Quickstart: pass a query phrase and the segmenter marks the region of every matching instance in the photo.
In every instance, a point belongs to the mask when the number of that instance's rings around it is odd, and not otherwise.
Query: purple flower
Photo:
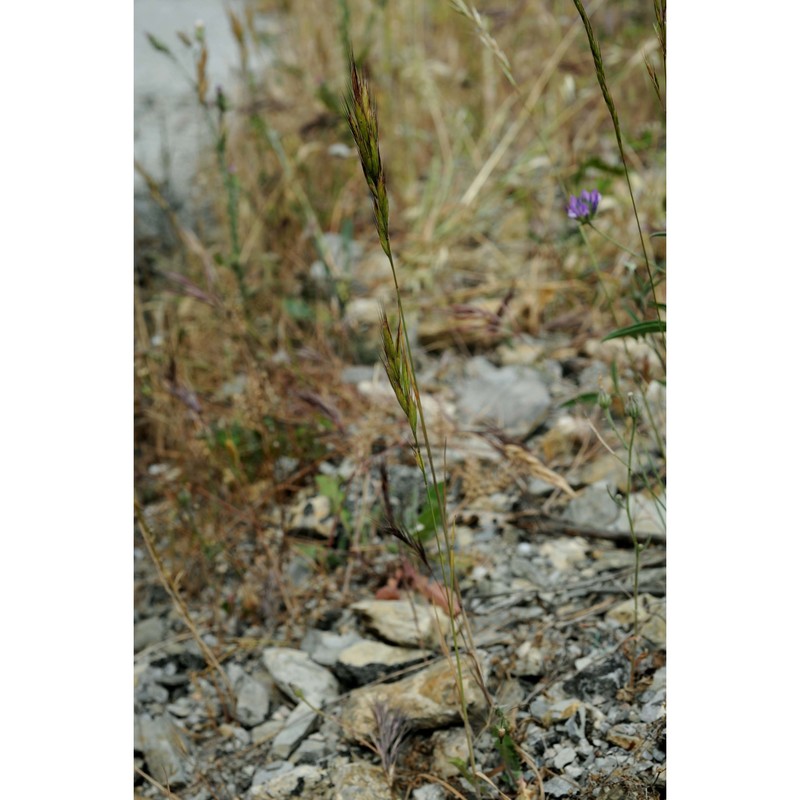
[[[579,197],[571,196],[566,209],[569,218],[577,220],[582,223],[588,222],[595,214],[602,196],[596,188],[591,191],[583,190]]]

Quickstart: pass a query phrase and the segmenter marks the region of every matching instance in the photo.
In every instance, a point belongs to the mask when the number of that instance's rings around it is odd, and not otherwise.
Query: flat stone
[[[284,720],[269,720],[255,727],[250,731],[252,742],[256,744],[273,739],[275,738],[284,726]]]
[[[572,763],[577,756],[576,750],[571,747],[565,747],[560,749],[553,761],[554,766],[559,770],[563,770],[567,765]]]
[[[577,791],[577,787],[571,782],[561,777],[557,776],[544,782],[543,786],[546,797],[562,797],[573,793]]]
[[[341,717],[347,737],[351,739],[367,738],[374,730],[375,724],[372,709],[376,703],[383,702],[387,707],[403,714],[412,729],[425,729],[438,728],[460,720],[458,694],[452,669],[446,660],[442,660],[413,675],[390,684],[362,688],[354,691],[342,707]],[[484,695],[464,663],[464,687],[468,713],[477,713],[485,710],[486,701]]]
[[[267,686],[246,673],[237,664],[231,664],[228,669],[228,673],[236,694],[236,708],[235,717],[243,726],[252,727],[264,722],[269,711],[269,691]]]
[[[330,743],[319,733],[313,733],[309,737],[302,741],[292,756],[292,761],[297,764],[314,764],[318,763],[325,757],[331,754],[334,750]]]
[[[592,460],[582,465],[575,470],[568,473],[566,477],[572,485],[595,485],[607,487],[614,491],[624,491],[627,486],[627,468],[623,459],[625,455],[624,452],[618,455],[607,451]]]
[[[540,549],[540,554],[548,558],[555,569],[561,572],[565,572],[586,559],[590,546],[588,542],[582,537],[567,538],[561,537],[543,543]]]
[[[329,538],[334,532],[335,521],[332,511],[331,499],[324,495],[317,495],[310,498],[301,500],[295,504],[289,513],[289,521],[287,527],[288,532],[298,534],[312,534],[321,538]]]
[[[446,800],[446,794],[444,789],[439,784],[429,783],[419,787],[412,792],[412,800]]]
[[[320,719],[316,712],[302,703],[295,707],[286,720],[281,730],[274,738],[271,750],[272,757],[287,759],[305,738],[318,727]]]
[[[138,652],[153,644],[161,642],[165,636],[167,628],[165,620],[160,617],[150,617],[139,622],[134,625],[134,652]]]
[[[651,700],[642,706],[640,713],[640,718],[642,722],[651,723],[666,716],[666,690],[660,689]]]
[[[247,794],[248,800],[285,800],[302,797],[306,800],[328,800],[330,791],[329,784],[325,772],[321,768],[310,765],[299,765],[287,771],[283,771],[273,777],[269,777],[256,785],[252,785]]]
[[[383,771],[379,766],[370,764],[364,761],[353,761],[334,768],[332,776],[334,787],[333,800],[393,800],[392,794]]]
[[[601,529],[618,530],[614,527],[620,516],[620,508],[610,494],[605,482],[588,487],[579,493],[577,497],[570,502],[562,516],[565,520],[581,527],[587,527]]]
[[[639,632],[654,644],[660,647],[666,647],[666,601],[645,592],[638,597],[638,604]],[[634,623],[634,612],[635,608],[634,599],[630,598],[618,604],[607,612],[606,617],[615,621],[622,625],[632,627]]]
[[[273,679],[282,691],[296,702],[298,698],[294,690],[295,687],[300,689],[308,701],[314,705],[318,705],[336,698],[339,693],[339,686],[334,676],[324,667],[316,663],[304,651],[288,648],[266,648],[262,654],[262,660]]]
[[[563,722],[569,719],[573,714],[577,714],[582,705],[581,701],[574,697],[569,697],[564,700],[560,700],[549,705],[546,712],[542,716],[542,725],[548,728],[558,722]]]
[[[432,734],[431,741],[433,745],[432,772],[438,776],[446,779],[458,776],[460,772],[453,762],[456,758],[464,762],[468,762],[468,748],[464,728],[449,728],[451,729],[437,731]]]
[[[606,734],[606,739],[610,742],[629,751],[633,750],[641,746],[643,740],[642,733],[637,725],[629,723],[621,723],[612,727]]]
[[[533,646],[531,642],[525,642],[517,648],[516,655],[516,661],[510,670],[513,675],[535,677],[543,675],[544,665],[544,654],[542,650]]]
[[[161,783],[176,787],[186,785],[191,771],[187,762],[188,743],[182,732],[172,721],[168,715],[153,717],[142,715],[139,719],[139,731],[140,747],[150,775]]]
[[[330,631],[311,629],[306,633],[301,644],[301,649],[309,654],[314,662],[327,667],[333,667],[336,663],[341,652],[347,648],[363,640],[361,636],[354,631],[344,634],[340,634]]]
[[[583,669],[572,678],[564,682],[564,690],[573,694],[583,700],[589,700],[598,694],[607,697],[613,697],[616,693],[628,680],[630,667],[627,661],[619,653],[615,653],[610,656],[588,666]]]
[[[418,646],[436,648],[439,644],[439,630],[447,637],[450,630],[450,622],[446,612],[438,607],[427,604],[413,603],[406,600],[365,600],[354,604],[349,607],[363,618],[368,628],[387,641],[403,646],[412,647]]]
[[[397,647],[370,640],[362,640],[341,651],[334,669],[337,675],[343,680],[362,685],[382,678],[397,670],[423,660],[429,656],[429,651]]]
[[[666,534],[666,497],[654,498],[648,493],[641,492],[630,496],[630,507],[634,530],[640,539],[646,539],[647,534]],[[630,530],[630,525],[626,513],[621,513],[610,529],[626,532]]]
[[[483,357],[472,358],[467,367],[466,376],[454,385],[454,393],[458,399],[457,408],[463,422],[468,425],[484,422],[498,426],[513,436],[523,436],[539,425],[547,417],[551,400],[543,375],[535,368],[516,365],[512,366],[496,367]]]

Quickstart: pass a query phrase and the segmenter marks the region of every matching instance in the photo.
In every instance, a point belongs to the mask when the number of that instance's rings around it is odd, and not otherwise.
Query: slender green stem
[[[628,466],[627,471],[625,507],[629,528],[634,546],[635,561],[634,566],[634,586],[633,590],[634,602],[634,624],[633,657],[631,661],[631,690],[635,683],[636,658],[638,649],[639,623],[638,605],[639,595],[640,547],[631,511],[632,470],[633,450],[637,424],[636,418],[632,418],[630,437],[628,444]]]
[[[434,460],[418,386],[416,371],[412,354],[400,288],[390,244],[387,253],[391,267],[397,302],[410,370],[412,388],[422,432],[422,438],[439,510],[444,544],[444,550],[438,532],[436,538],[437,554],[443,580],[447,588],[445,594],[448,607],[448,617],[453,641],[460,709],[465,728],[470,763],[474,774],[476,766],[464,684],[464,671],[458,641],[459,631],[455,621],[456,615],[454,600],[460,598],[454,560],[454,544],[448,531],[445,487],[438,482]],[[420,453],[419,440],[415,431],[413,433],[415,450],[426,490],[426,496],[430,497],[430,482]],[[468,630],[469,624],[465,616],[463,624]],[[467,632],[468,640],[472,641],[471,632]],[[445,562],[445,553],[448,557]]]
[[[651,289],[654,308],[659,321],[661,317],[655,291],[655,285],[631,181],[623,144],[620,125],[614,102],[607,84],[601,52],[588,16],[585,10],[581,0],[573,0],[577,10],[584,24],[595,65],[595,71],[603,97],[610,114],[631,200]]]
[[[603,231],[596,227],[592,221],[585,223],[603,238],[623,251],[638,259],[641,258],[641,254],[635,252],[619,242]]]

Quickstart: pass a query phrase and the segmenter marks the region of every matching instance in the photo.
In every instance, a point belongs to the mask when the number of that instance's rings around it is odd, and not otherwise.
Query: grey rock
[[[139,720],[140,743],[149,774],[160,782],[176,787],[186,785],[191,771],[187,762],[188,743],[182,732],[172,721],[170,717],[164,715],[152,718],[148,715],[142,715]]]
[[[269,711],[269,693],[268,688],[264,683],[257,680],[243,671],[238,665],[233,664],[229,666],[229,677],[236,693],[236,707],[235,718],[243,725],[253,727],[263,722],[266,718]]]
[[[570,763],[564,770],[565,775],[573,780],[577,781],[582,776],[585,771],[583,767],[573,763]]]
[[[154,667],[149,667],[143,671],[139,678],[134,695],[136,700],[144,704],[153,703],[166,704],[169,699],[169,690],[161,684],[160,680],[164,674],[162,669]]]
[[[648,494],[641,492],[630,496],[630,506],[634,529],[640,537],[650,533],[657,533],[662,534],[666,532],[666,496],[655,499]],[[630,524],[626,514],[621,514],[613,524],[610,529],[626,532],[630,530]]]
[[[368,628],[384,639],[399,645],[412,647],[420,645],[434,647],[438,645],[440,629],[447,636],[450,626],[448,616],[443,610],[435,606],[412,603],[406,600],[366,600],[354,604],[349,607],[364,619]]]
[[[383,678],[397,670],[421,661],[428,657],[428,651],[390,646],[379,642],[368,640],[362,640],[341,651],[334,669],[340,679],[362,685]]]
[[[310,703],[317,705],[335,699],[339,693],[339,686],[334,676],[324,667],[316,663],[304,651],[288,648],[268,648],[263,651],[262,660],[270,674],[282,691],[296,702],[297,698],[293,687],[299,688]]]
[[[569,795],[577,791],[577,787],[571,782],[561,777],[557,776],[544,782],[543,787],[547,797],[560,797]]]
[[[649,723],[657,720],[665,716],[665,711],[666,689],[659,689],[647,703],[642,706],[640,713],[640,717],[641,721]]]
[[[335,519],[333,515],[332,503],[330,498],[324,495],[318,495],[298,501],[289,512],[288,532],[296,534],[310,534],[323,538],[331,536],[334,531]]]
[[[557,769],[562,770],[569,764],[573,762],[577,756],[576,750],[571,747],[563,747],[558,752],[553,761],[554,765]]]
[[[569,736],[572,741],[577,743],[581,743],[585,741],[586,709],[583,705],[567,721],[566,729]]]
[[[638,596],[638,617],[640,633],[653,643],[661,647],[666,647],[666,601],[662,598],[657,598],[647,592]],[[625,626],[633,626],[634,622],[635,603],[633,597],[618,604],[607,612],[606,618]]]
[[[428,783],[419,787],[412,792],[412,800],[446,800],[446,796],[445,791],[442,786],[438,784]]]
[[[242,727],[226,723],[221,725],[218,730],[220,735],[223,739],[228,740],[234,744],[233,750],[238,749],[239,745],[248,745],[252,742],[249,732]]]
[[[586,667],[570,679],[564,682],[564,690],[584,700],[589,700],[598,695],[608,698],[613,698],[618,690],[624,686],[629,676],[630,666],[621,654],[616,653],[599,662]]]
[[[166,706],[166,710],[173,716],[184,719],[190,716],[190,715],[195,708],[195,703],[187,695],[179,698],[173,703],[171,703]]]
[[[614,526],[620,517],[620,508],[610,494],[607,486],[603,483],[593,485],[582,491],[568,505],[563,515],[565,520],[578,526],[602,529],[610,529],[615,530]]]
[[[460,772],[453,762],[456,759],[467,760],[468,747],[464,730],[460,727],[454,727],[444,730],[436,730],[431,737],[433,748],[431,767],[431,771],[440,777],[451,778],[458,776]]]
[[[516,660],[511,670],[513,675],[534,677],[543,675],[544,665],[544,654],[541,649],[533,646],[531,642],[525,642],[516,650]]]
[[[285,720],[269,720],[253,728],[250,731],[252,741],[255,744],[274,739],[283,727]]]
[[[150,617],[139,622],[134,625],[134,652],[138,652],[151,645],[162,641],[166,633],[167,628],[165,620],[160,617]]]
[[[621,723],[613,726],[606,734],[606,739],[624,750],[630,751],[639,748],[646,737],[646,727],[640,724],[626,723]]]
[[[297,764],[317,764],[324,758],[330,755],[334,752],[334,747],[319,733],[313,733],[298,746],[292,757],[292,761]]]
[[[248,800],[284,800],[301,797],[306,800],[326,796],[318,794],[319,789],[327,788],[324,770],[311,765],[300,765],[286,771],[281,771],[277,774],[257,784],[252,785],[247,794]]]
[[[258,769],[254,772],[251,783],[251,788],[264,784],[278,776],[294,770],[294,765],[288,761],[277,761],[270,764],[265,768]]]
[[[333,772],[334,793],[333,800],[392,800],[392,793],[382,770],[379,766],[362,761],[355,761],[339,765]]]
[[[361,688],[352,692],[342,708],[342,719],[347,721],[346,737],[356,739],[369,736],[374,730],[375,724],[372,709],[379,702],[405,715],[412,729],[424,729],[439,728],[450,724],[459,719],[458,695],[452,670],[446,660],[442,660],[410,676],[389,684]],[[468,712],[479,713],[485,709],[485,697],[468,671],[464,676],[464,689]]]
[[[333,667],[336,663],[340,653],[346,648],[363,640],[361,636],[354,631],[344,634],[340,634],[330,631],[311,629],[305,635],[301,644],[301,649],[309,654],[314,662],[327,667]]]
[[[544,379],[540,371],[531,367],[519,366],[494,367],[487,359],[479,356],[472,359],[467,366],[465,377],[454,385],[455,394],[458,398],[458,410],[465,424],[472,425],[481,420],[497,426],[514,436],[523,436],[539,425],[547,416],[551,399]]]
[[[316,707],[321,707],[338,696],[339,690],[338,682],[328,670],[312,661],[309,655],[303,651],[286,648],[267,648],[262,655],[262,660],[277,684],[286,695],[296,700],[298,699],[295,688],[301,691],[307,702]],[[272,751],[273,756],[285,759],[295,750],[297,746],[319,723],[319,718],[306,702],[301,701],[289,715],[280,731],[273,740]]]
[[[304,704],[299,704],[292,711],[278,734],[274,737],[271,753],[275,758],[287,759],[294,751],[303,739],[319,725],[319,718],[316,712]]]
[[[586,554],[590,548],[589,544],[583,537],[558,537],[545,542],[540,549],[540,554],[546,557],[557,571],[566,572],[570,570],[576,565],[585,560]]]

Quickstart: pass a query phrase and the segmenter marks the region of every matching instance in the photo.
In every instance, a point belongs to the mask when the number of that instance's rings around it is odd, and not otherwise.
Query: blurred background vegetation
[[[209,50],[196,30],[153,45],[169,52],[190,48],[195,61],[194,90],[215,142],[197,176],[211,213],[193,223],[178,218],[153,178],[149,187],[168,224],[166,237],[143,236],[136,241],[135,338],[135,462],[137,495],[160,532],[159,546],[187,592],[216,592],[215,605],[244,619],[264,616],[264,583],[279,584],[288,553],[281,531],[285,506],[302,488],[317,485],[336,503],[338,487],[318,483],[322,463],[367,463],[377,453],[408,450],[395,410],[375,409],[343,375],[351,365],[373,366],[378,360],[377,305],[391,298],[391,274],[373,229],[371,205],[342,108],[349,40],[377,95],[382,154],[391,206],[390,227],[413,337],[420,350],[446,359],[448,353],[489,352],[560,334],[569,352],[578,352],[646,309],[650,290],[626,250],[566,217],[568,195],[596,187],[604,195],[596,225],[630,250],[642,250],[616,142],[580,17],[571,3],[539,0],[479,4],[482,27],[448,3],[425,0],[258,0],[227,16],[241,59],[237,85],[211,87],[204,72]],[[647,0],[588,4],[619,116],[645,241],[658,278],[657,299],[664,303],[665,238],[655,235],[665,230],[665,80],[653,4]],[[658,358],[636,351],[619,378],[635,387],[664,377]],[[369,518],[365,534],[345,546],[369,560]],[[278,595],[273,608],[292,611],[292,599]],[[270,53],[270,69],[256,70],[263,50]],[[590,241],[596,265],[588,255],[584,234]]]

